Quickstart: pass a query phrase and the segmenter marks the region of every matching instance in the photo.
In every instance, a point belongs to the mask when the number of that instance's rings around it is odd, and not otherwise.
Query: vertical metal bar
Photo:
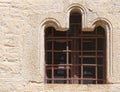
[[[46,38],[45,36],[45,55],[46,53],[45,58],[44,68],[45,66],[44,70],[45,68],[44,79],[45,83],[47,83],[47,81],[46,76],[47,78],[46,69],[46,63],[48,56],[47,55],[46,48],[47,50],[46,42],[47,44]]]
[[[68,38],[68,31],[65,33],[67,33],[65,39],[66,37],[66,67],[67,77],[67,81],[66,79],[67,83],[68,85],[69,83],[69,79],[68,81],[69,75],[69,65],[68,67],[69,61],[69,51],[68,53],[69,48],[68,43],[69,45]]]
[[[69,65],[68,67],[69,61],[69,49],[68,45],[68,41],[67,39],[67,43],[66,50],[67,48],[66,54],[67,54],[66,58],[67,62],[67,67],[66,65],[67,69],[67,85],[69,83],[69,79],[68,81],[69,75]]]
[[[83,84],[83,37],[81,37],[81,84]]]
[[[53,81],[54,77],[54,65],[53,67],[54,63],[54,30],[52,28],[52,83],[54,83],[54,79]]]
[[[54,84],[54,69],[52,65],[52,84]]]
[[[97,68],[95,70],[96,74],[95,72],[96,78],[96,85],[98,82],[98,75],[97,66],[98,68],[97,64],[98,60],[97,62],[97,57],[98,49],[97,51],[98,47],[98,41],[96,36],[95,40],[95,44],[96,50],[95,49],[96,55],[95,61],[96,65],[95,67]]]
[[[107,66],[106,58],[107,54],[106,56],[106,39],[107,41],[106,36],[104,31],[104,35],[103,42],[104,40],[103,44],[104,48],[103,49],[103,56],[104,54],[103,59],[103,83],[106,83],[106,72],[107,68],[106,64]]]

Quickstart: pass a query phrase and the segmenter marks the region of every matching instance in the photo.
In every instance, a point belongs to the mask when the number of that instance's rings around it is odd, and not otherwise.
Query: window
[[[67,31],[62,31],[56,30],[52,27],[50,27],[46,28],[45,33],[45,60],[46,58],[45,67],[46,72],[45,75],[45,81],[46,83],[55,84],[55,83],[60,84],[102,84],[106,83],[106,42],[105,29],[100,26],[96,27],[94,31],[90,32],[87,32],[81,31],[81,18],[82,20],[81,14],[77,12],[73,12],[70,16],[70,29]]]

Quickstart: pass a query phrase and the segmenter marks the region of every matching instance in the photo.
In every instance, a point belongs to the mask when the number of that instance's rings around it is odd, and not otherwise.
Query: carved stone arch
[[[104,28],[106,31],[107,26],[112,33],[112,25],[110,21],[105,18],[98,18],[94,20],[93,20],[91,24],[92,24],[91,27],[94,28],[98,26],[100,26]]]
[[[42,24],[40,26],[41,28],[39,29],[43,29],[43,30],[47,28],[48,27],[54,27],[56,30],[61,28],[61,25],[58,20],[57,20],[53,18],[48,18],[44,19],[40,24]]]
[[[54,27],[57,31],[57,29],[61,28],[61,26],[58,20],[57,20],[53,18],[47,18],[45,19],[40,23],[38,35],[38,41],[41,43],[38,44],[38,48],[39,52],[38,50],[39,54],[38,52],[40,65],[41,66],[40,69],[41,73],[40,73],[43,80],[41,81],[44,81],[44,77],[45,69],[44,65],[45,63],[45,53],[44,46],[45,48],[44,43],[45,29],[48,27]],[[41,46],[41,44],[42,44],[42,45]],[[41,55],[41,53],[42,53],[42,54]],[[44,73],[43,74],[43,72],[44,72]]]
[[[106,50],[107,56],[106,55],[107,62],[107,81],[110,82],[113,75],[112,76],[113,72],[113,67],[112,54],[112,25],[109,20],[108,20],[104,18],[99,18],[95,19],[92,23],[92,28],[94,29],[99,26],[103,27],[105,29],[106,37],[106,41],[107,47],[106,45],[107,52]]]
[[[66,22],[66,27],[69,28],[69,20],[70,18],[69,19],[71,11],[77,10],[77,11],[81,13],[82,17],[82,28],[85,28],[87,25],[87,20],[86,15],[87,13],[85,7],[84,7],[81,5],[77,3],[73,3],[75,4],[72,4],[67,8],[66,13],[67,13],[65,18],[67,19],[65,19],[67,23]]]

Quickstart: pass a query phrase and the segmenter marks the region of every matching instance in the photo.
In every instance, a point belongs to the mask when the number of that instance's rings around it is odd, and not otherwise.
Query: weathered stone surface
[[[119,23],[120,17],[120,0],[65,0],[0,0],[0,92],[62,92],[115,92],[119,92],[120,90],[120,60],[120,51],[119,53],[120,47],[120,21]],[[106,53],[108,54],[107,60],[108,60],[107,71],[108,77],[107,75],[108,83],[109,84],[99,85],[66,85],[68,84],[63,85],[59,85],[51,84],[53,85],[44,84],[44,61],[45,63],[44,56],[44,23],[48,23],[48,25],[50,20],[54,21],[59,25],[59,29],[63,30],[64,29],[68,29],[69,23],[68,18],[69,16],[67,15],[69,10],[72,5],[75,7],[77,5],[81,7],[82,8],[84,7],[86,15],[84,22],[84,27],[87,28],[92,28],[92,27],[94,23],[97,19],[108,21],[110,24],[110,30],[105,33],[110,35],[110,36],[108,40],[109,42],[108,48],[110,53]]]

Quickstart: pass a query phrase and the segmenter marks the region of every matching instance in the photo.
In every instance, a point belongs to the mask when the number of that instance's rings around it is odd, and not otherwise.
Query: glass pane
[[[71,46],[72,44],[70,39],[68,42],[68,49],[71,50]]]
[[[78,70],[77,74],[80,79],[81,77],[81,66],[78,66]]]
[[[103,52],[97,52],[98,57],[99,56],[103,56]]]
[[[80,78],[81,76],[81,66],[72,66],[71,70],[72,69],[71,73],[72,71],[72,78]]]
[[[68,63],[71,64],[71,59],[72,55],[70,51],[68,54],[69,54]]]
[[[67,31],[54,31],[54,37],[66,37],[66,35]]]
[[[46,44],[46,50],[52,50],[52,41],[47,41]]]
[[[96,46],[95,42],[95,39],[83,39],[83,50],[95,50],[95,44]]]
[[[66,53],[62,52],[54,52],[54,64],[66,64]]]
[[[98,79],[103,79],[103,67],[98,67]]]
[[[77,36],[78,37],[81,33],[81,25],[79,24],[71,24],[70,29],[68,32],[68,36],[72,37],[76,37]]]
[[[65,80],[61,80],[65,78],[66,78],[66,70],[55,70],[54,73],[54,77],[55,79],[60,78],[62,78],[59,80],[60,79],[53,81],[56,83],[57,83],[61,84],[62,82],[62,84],[67,82]]]
[[[52,30],[53,32],[54,28],[50,27],[48,28],[47,28],[45,32],[45,36],[50,37],[52,37]]]
[[[81,34],[81,24],[80,26],[79,24],[75,26],[75,32],[76,36],[80,36],[78,35]]]
[[[103,50],[104,48],[104,42],[103,38],[98,38],[98,39],[97,43],[98,41],[97,45],[98,45],[97,49],[99,50]]]
[[[97,33],[103,35],[104,35],[104,31],[102,30],[98,30]]]
[[[103,64],[103,58],[97,58],[97,63],[99,64]]]
[[[104,28],[100,26],[96,28],[97,32],[97,34],[101,34],[104,35],[105,33]]]
[[[47,77],[46,75],[47,78],[52,78],[52,70],[46,70]]]
[[[60,70],[55,70],[54,73],[54,78],[66,78],[66,70],[62,70],[58,69]]]
[[[94,80],[83,80],[83,84],[96,84],[96,81]]]
[[[52,64],[52,52],[47,52],[46,57],[46,64]]]
[[[68,31],[68,36],[71,36],[69,37],[73,36],[73,33],[74,27],[71,25],[70,29]]]
[[[77,24],[79,25],[76,25],[76,31],[77,29],[79,34],[81,31],[81,24]]]
[[[95,67],[93,66],[83,66],[83,77],[86,78],[95,78]]]
[[[76,66],[72,65],[69,70],[69,77],[72,78],[81,78],[81,66],[77,65],[79,66]]]
[[[77,12],[73,12],[75,13],[70,14],[70,23],[81,23],[81,14]]]
[[[66,42],[65,40],[57,40],[55,41],[54,42],[54,50],[66,50],[66,45],[67,47]]]
[[[95,58],[83,58],[83,64],[95,64]]]
[[[81,50],[81,39],[77,39],[77,44],[76,44],[78,47],[77,46],[78,50]]]
[[[81,49],[81,39],[73,39],[71,43],[73,44],[71,44],[72,46],[71,50],[76,51],[80,51]]]
[[[82,64],[81,58],[79,56],[78,64]]]

